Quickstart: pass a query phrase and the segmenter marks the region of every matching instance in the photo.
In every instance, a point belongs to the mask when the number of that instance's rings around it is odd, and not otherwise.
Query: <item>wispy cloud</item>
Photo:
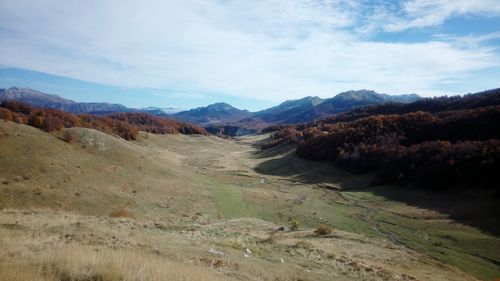
[[[447,34],[438,34],[434,35],[434,39],[442,41],[452,43],[460,47],[465,48],[480,48],[484,44],[490,42],[488,41],[496,40],[500,39],[500,31],[477,36],[469,35],[456,36]],[[498,49],[500,46],[490,47],[493,48]]]
[[[391,15],[388,22],[384,28],[388,31],[400,31],[412,28],[419,28],[438,25],[443,23],[447,19],[453,16],[469,14],[468,15],[496,16],[500,15],[500,6],[497,0],[416,0],[402,2],[401,13],[398,15]]]
[[[420,42],[402,43],[371,41],[367,34],[386,31],[398,31],[441,24],[446,18],[459,14],[477,14],[496,15],[500,12],[494,0],[460,1],[428,1],[416,0],[393,4],[376,3],[364,6],[357,1],[288,1],[284,0],[246,1],[193,0],[189,1],[83,1],[17,1],[3,0],[0,5],[0,64],[36,70],[91,81],[129,87],[175,88],[181,93],[191,94],[213,92],[243,97],[277,101],[309,95],[329,96],[345,89],[370,88],[390,93],[403,92],[435,92],[437,82],[451,80],[463,74],[500,65],[500,59],[496,50],[480,37],[470,37],[476,44],[458,45],[455,39],[442,37]]]

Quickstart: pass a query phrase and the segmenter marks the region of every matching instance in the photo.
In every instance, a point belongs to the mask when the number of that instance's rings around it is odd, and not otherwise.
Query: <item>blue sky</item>
[[[46,1],[2,0],[0,7],[0,87],[25,86],[56,94],[79,101],[104,101],[121,103],[133,107],[152,106],[190,108],[220,101],[251,110],[262,109],[286,100],[312,95],[327,98],[347,89],[371,89],[389,94],[416,93],[425,96],[459,94],[500,87],[500,0],[410,0],[406,1],[274,0],[261,1],[227,0],[146,1],[50,0]]]

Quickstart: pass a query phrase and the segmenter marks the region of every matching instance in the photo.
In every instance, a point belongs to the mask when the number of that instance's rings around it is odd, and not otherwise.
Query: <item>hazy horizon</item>
[[[154,95],[159,89],[144,88],[144,89],[123,88],[73,79],[39,72],[25,70],[0,67],[0,88],[8,89],[13,87],[26,88],[50,94],[54,94],[66,99],[72,100],[76,102],[98,102],[122,104],[130,108],[142,109],[150,107],[157,108],[172,108],[181,111],[193,109],[217,103],[227,103],[236,108],[255,112],[275,106],[289,100],[284,100],[277,102],[265,102],[260,103],[261,106],[246,107],[244,99],[229,96],[213,95],[209,97],[201,99],[193,99],[197,101],[190,104],[183,103],[159,104],[147,104],[148,99],[141,98],[148,94]],[[383,93],[373,89],[352,89],[353,91],[364,90],[372,90],[381,94],[397,95],[416,94],[422,97],[435,97],[443,95],[425,96],[420,95],[417,93]],[[462,93],[454,93],[454,95],[461,95],[472,93],[471,91]],[[333,97],[340,93],[334,93],[330,96],[321,98],[325,99]],[[105,95],[95,96],[96,93],[105,93]],[[305,98],[309,96],[318,97],[313,95],[308,95],[297,99]],[[479,91],[490,90],[491,89],[483,89]],[[139,106],[137,101],[142,101]]]

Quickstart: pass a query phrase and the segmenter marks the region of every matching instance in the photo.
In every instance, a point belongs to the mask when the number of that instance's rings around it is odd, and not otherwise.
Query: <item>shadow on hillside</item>
[[[281,146],[270,149],[255,152],[253,156],[258,159],[270,158],[261,163],[255,168],[256,172],[266,175],[280,176],[298,183],[309,184],[323,184],[328,183],[330,187],[337,189],[360,189],[367,187],[372,175],[364,175],[354,176],[347,172],[341,170],[335,167],[330,162],[317,162],[301,159],[296,156],[294,146]]]
[[[393,185],[369,187],[373,175],[362,175],[354,174],[338,169],[329,162],[322,162],[310,161],[298,158],[292,146],[282,146],[266,150],[254,152],[254,157],[258,159],[271,158],[261,163],[255,168],[256,172],[266,175],[280,176],[304,184],[317,184],[322,187],[354,191],[368,191],[391,200],[402,202],[408,205],[420,208],[437,211],[447,215],[452,219],[466,225],[472,226],[496,236],[500,236],[500,201],[500,194],[492,190],[475,190],[432,191],[414,187]]]
[[[254,154],[254,157],[259,159],[276,157],[278,156],[282,156],[291,152],[295,151],[295,146],[293,145],[281,145],[274,147],[266,149],[261,149],[261,144],[252,144],[253,147],[257,150]]]
[[[500,194],[491,189],[482,189],[484,190],[472,189],[451,190],[445,191],[432,191],[416,187],[404,186],[390,185],[388,186],[377,186],[368,188],[375,194],[396,201],[403,202],[408,205],[424,209],[433,210],[448,215],[450,219],[454,220],[463,224],[471,226],[496,236],[500,236],[500,203]]]

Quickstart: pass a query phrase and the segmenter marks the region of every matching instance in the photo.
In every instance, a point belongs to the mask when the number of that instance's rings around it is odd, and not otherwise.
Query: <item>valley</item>
[[[0,262],[0,281],[500,281],[500,6],[498,0],[460,1],[397,0],[393,1],[234,1],[22,1],[4,0],[0,2]]]
[[[212,136],[192,135],[158,135],[140,132],[136,140],[128,141],[90,129],[68,128],[48,133],[32,127],[2,120],[0,127],[0,275],[6,280],[315,280],[492,280],[500,275],[500,242],[497,223],[498,213],[494,194],[440,193],[392,185],[368,187],[372,174],[354,175],[337,169],[327,162],[312,162],[298,158],[291,146],[283,145],[264,150],[259,147],[270,135],[265,134],[248,136],[227,140]],[[321,224],[334,230],[330,234],[320,235],[314,232]],[[72,135],[71,141],[64,141],[63,135]]]

